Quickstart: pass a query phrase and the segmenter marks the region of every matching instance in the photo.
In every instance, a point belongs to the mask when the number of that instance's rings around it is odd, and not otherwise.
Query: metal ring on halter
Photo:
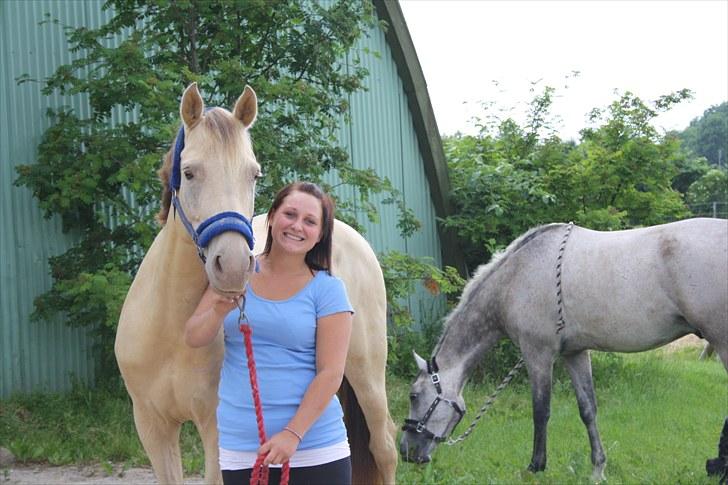
[[[245,315],[246,298],[245,293],[246,292],[242,293],[238,300],[238,307],[240,311],[238,322],[240,326],[241,325],[245,322],[249,322],[246,313]]]

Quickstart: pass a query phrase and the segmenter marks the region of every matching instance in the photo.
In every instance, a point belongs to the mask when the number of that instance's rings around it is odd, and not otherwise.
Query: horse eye
[[[194,176],[192,172],[190,171],[184,171],[184,175],[187,181],[193,179]]]
[[[415,401],[417,399],[418,395],[417,393],[412,393],[409,395],[410,401]]]

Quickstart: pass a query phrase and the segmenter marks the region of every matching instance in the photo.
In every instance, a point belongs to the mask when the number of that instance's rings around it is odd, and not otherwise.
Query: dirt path
[[[33,484],[37,485],[64,484],[130,484],[137,485],[157,483],[151,468],[136,468],[124,469],[122,464],[106,467],[100,465],[80,466],[56,466],[37,464],[32,465],[13,465],[8,468],[0,469],[0,484]],[[199,475],[185,478],[185,483],[197,485],[205,483]]]

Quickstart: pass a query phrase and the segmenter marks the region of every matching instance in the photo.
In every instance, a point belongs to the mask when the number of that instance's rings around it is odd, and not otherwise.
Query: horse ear
[[[246,85],[243,92],[236,102],[235,106],[233,110],[233,115],[242,122],[245,128],[249,128],[255,121],[257,114],[257,97],[255,91],[248,85]]]
[[[194,82],[188,86],[183,95],[180,105],[180,115],[186,127],[193,128],[202,118],[204,110],[204,102],[197,87],[197,83]]]
[[[428,369],[427,362],[421,357],[413,350],[413,355],[419,369],[424,372],[427,372]]]

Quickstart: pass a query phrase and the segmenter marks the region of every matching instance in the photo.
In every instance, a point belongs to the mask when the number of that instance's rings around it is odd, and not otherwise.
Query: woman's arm
[[[305,393],[296,413],[287,426],[290,430],[284,430],[271,437],[259,450],[259,454],[269,453],[263,464],[280,464],[286,461],[293,455],[299,443],[298,435],[302,437],[323,412],[340,386],[343,378],[346,359],[352,327],[353,315],[349,312],[340,312],[320,318],[317,323],[316,350],[316,361],[317,373]]]
[[[185,341],[188,346],[195,348],[205,346],[211,343],[217,335],[220,327],[225,316],[238,305],[238,298],[234,298],[224,297],[215,292],[212,288],[208,286],[203,295],[197,307],[185,324]]]

